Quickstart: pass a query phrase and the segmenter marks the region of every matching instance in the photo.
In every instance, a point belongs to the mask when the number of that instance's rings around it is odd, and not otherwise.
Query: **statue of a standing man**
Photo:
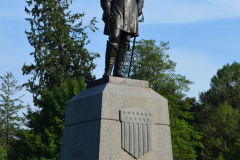
[[[104,35],[109,35],[109,40],[107,43],[105,59],[105,72],[103,77],[111,76],[112,69],[114,62],[114,67],[113,76],[122,77],[124,76],[121,73],[122,68],[127,51],[129,47],[130,38],[139,36],[138,29],[138,18],[142,13],[142,11],[144,0],[101,0],[101,6],[104,12],[103,15],[103,20],[105,23]]]

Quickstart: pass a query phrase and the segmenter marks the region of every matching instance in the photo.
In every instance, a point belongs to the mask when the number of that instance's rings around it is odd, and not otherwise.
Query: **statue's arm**
[[[137,0],[138,5],[138,9],[142,10],[144,2],[144,0]]]
[[[144,0],[137,0],[138,8],[138,14],[139,16],[142,15],[142,11]]]
[[[101,6],[103,10],[104,11],[109,10],[110,12],[111,8],[111,4],[110,0],[101,0]]]

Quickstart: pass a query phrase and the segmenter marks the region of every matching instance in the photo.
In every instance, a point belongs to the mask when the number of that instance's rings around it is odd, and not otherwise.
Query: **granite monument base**
[[[115,77],[106,77],[87,84],[87,88],[69,101],[67,105],[61,149],[60,160],[144,160],[173,160],[171,141],[168,105],[167,100],[157,93],[148,87],[148,81],[135,80]]]

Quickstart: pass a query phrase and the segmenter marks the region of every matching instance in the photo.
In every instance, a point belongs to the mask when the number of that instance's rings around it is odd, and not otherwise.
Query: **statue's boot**
[[[106,77],[111,76],[112,68],[113,68],[113,64],[115,60],[116,55],[118,50],[118,44],[116,43],[114,43],[107,41],[106,53],[105,58],[105,74],[104,72],[103,77]]]
[[[129,43],[124,43],[126,44],[122,44],[119,46],[119,50],[116,57],[114,67],[113,76],[120,77],[124,77],[121,73],[123,65],[124,65],[124,61],[128,50],[129,48]]]

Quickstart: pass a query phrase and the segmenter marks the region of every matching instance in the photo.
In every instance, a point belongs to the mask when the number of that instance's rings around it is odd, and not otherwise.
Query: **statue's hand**
[[[103,21],[108,20],[110,19],[111,11],[109,10],[104,10],[103,14],[102,18],[103,16]]]
[[[138,9],[138,15],[141,16],[142,14],[142,9]]]
[[[113,15],[110,10],[105,10],[103,14],[102,19],[105,23],[106,25],[110,25],[115,21],[115,17],[113,17]]]

